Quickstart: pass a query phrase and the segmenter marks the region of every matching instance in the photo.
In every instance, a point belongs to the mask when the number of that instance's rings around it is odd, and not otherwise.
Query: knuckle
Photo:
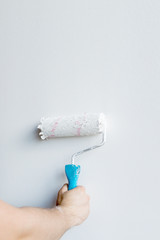
[[[62,188],[68,188],[68,184],[66,183],[65,183]]]
[[[81,189],[84,193],[86,190],[84,186],[81,186]]]
[[[84,186],[80,186],[78,187],[80,191],[85,192],[85,187]]]

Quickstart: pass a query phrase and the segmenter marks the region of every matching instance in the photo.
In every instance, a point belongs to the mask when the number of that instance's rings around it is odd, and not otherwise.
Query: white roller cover
[[[105,131],[106,121],[105,115],[102,113],[99,114],[95,113],[86,113],[82,114],[78,114],[67,116],[48,117],[44,118],[46,117],[41,118],[40,125],[39,123],[38,128],[41,130],[39,134],[43,140],[44,139],[55,137],[59,137],[80,136],[84,136],[93,135],[101,133]]]

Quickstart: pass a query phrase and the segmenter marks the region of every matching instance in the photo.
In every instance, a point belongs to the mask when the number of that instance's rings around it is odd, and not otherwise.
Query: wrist
[[[52,211],[57,217],[63,226],[65,231],[69,230],[72,226],[71,222],[67,214],[66,213],[65,209],[61,206],[56,206],[56,207],[52,209]]]
[[[68,229],[72,228],[74,226],[78,224],[76,224],[75,215],[69,207],[61,206],[62,205],[56,207],[56,208],[62,215]]]

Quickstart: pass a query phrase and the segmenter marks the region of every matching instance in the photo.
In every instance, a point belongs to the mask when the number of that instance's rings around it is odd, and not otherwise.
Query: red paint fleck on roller
[[[56,135],[54,133],[56,128],[58,124],[58,120],[59,120],[58,118],[56,122],[55,122],[51,131],[52,132],[51,137],[54,137]]]
[[[77,130],[77,136],[80,136],[80,132],[81,128],[80,126]]]

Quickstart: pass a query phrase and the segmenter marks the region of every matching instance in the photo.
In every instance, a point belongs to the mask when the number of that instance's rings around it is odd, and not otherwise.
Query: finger
[[[66,192],[68,191],[68,184],[64,184],[62,188],[61,189],[61,193],[62,195]]]
[[[68,184],[64,184],[60,190],[59,190],[57,198],[56,205],[60,205],[62,200],[62,196],[67,190],[68,192]]]
[[[56,203],[56,205],[60,205],[61,201],[61,196],[59,191],[58,193]]]
[[[63,187],[59,190],[57,198],[56,205],[60,205],[61,203],[62,198],[61,195],[62,195],[61,192]]]
[[[75,189],[78,191],[86,192],[86,190],[84,186],[79,185],[79,187],[78,185]]]

